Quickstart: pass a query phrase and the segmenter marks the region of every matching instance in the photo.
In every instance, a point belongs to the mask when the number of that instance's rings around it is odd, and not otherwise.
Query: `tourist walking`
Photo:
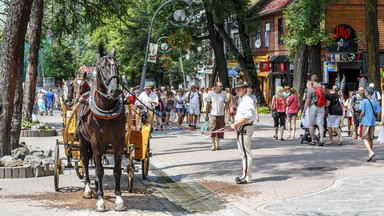
[[[165,124],[166,124],[166,128],[170,130],[172,129],[172,125],[169,121],[171,117],[171,121],[173,115],[176,110],[176,103],[175,96],[170,87],[168,87],[166,92],[164,95],[164,99],[163,101],[165,105],[166,120],[167,120]]]
[[[176,110],[178,117],[178,124],[181,125],[182,125],[186,111],[185,103],[186,101],[186,97],[183,89],[179,89],[176,96],[175,95],[176,103]],[[180,125],[178,128],[179,129],[181,129]]]
[[[209,121],[209,125],[210,131],[215,131],[221,129],[225,127],[225,112],[228,108],[228,99],[225,92],[222,90],[223,86],[221,82],[217,82],[214,87],[213,91],[209,92],[207,99],[207,111],[205,114],[205,121]],[[219,145],[220,139],[224,139],[224,132],[220,133],[209,133],[212,140],[212,144],[211,151],[220,150],[222,149]],[[210,117],[209,117],[208,113],[211,113]]]
[[[309,109],[309,122],[308,122],[310,126],[309,129],[311,137],[311,145],[315,145],[314,133],[314,129],[315,121],[316,121],[320,131],[320,141],[319,146],[323,146],[324,144],[323,138],[324,136],[324,116],[325,112],[324,107],[326,105],[325,94],[326,92],[324,86],[318,83],[318,79],[317,75],[312,75],[311,79],[312,83],[312,86],[308,88],[306,101],[303,110],[303,116],[304,118],[306,114],[306,110]]]
[[[155,123],[159,128],[163,129],[162,121],[162,117],[164,110],[164,105],[162,100],[160,100],[159,99],[158,104],[155,108],[155,114],[157,115],[154,115]],[[156,94],[158,98],[160,98],[162,93],[158,92]],[[159,129],[157,128],[156,128],[154,129]]]
[[[353,138],[356,139],[358,138],[358,129],[360,124],[360,120],[359,122],[361,112],[360,109],[360,104],[363,99],[365,99],[364,87],[362,86],[360,86],[358,90],[358,93],[352,97],[352,100],[350,104],[351,111],[353,116],[354,124],[354,131]]]
[[[46,110],[46,102],[45,95],[42,90],[41,88],[38,92],[37,97],[37,102],[39,114],[42,116]]]
[[[236,129],[237,135],[237,143],[238,147],[242,160],[242,175],[236,178],[235,180],[237,184],[244,184],[252,182],[252,159],[251,144],[251,140],[254,130],[253,123],[256,118],[256,114],[253,100],[247,95],[247,84],[241,81],[235,86],[237,95],[239,98],[239,103],[237,111],[235,117],[235,122],[229,126],[233,129]]]
[[[277,115],[273,115],[274,121],[275,134],[273,138],[278,139],[278,134],[279,124],[280,126],[280,140],[282,141],[284,140],[283,135],[285,127],[285,116],[286,112],[287,102],[284,96],[283,95],[283,87],[280,86],[276,88],[276,95],[273,96],[272,101],[272,110],[276,109],[277,113],[273,112]]]
[[[338,146],[342,145],[343,141],[342,137],[341,136],[341,130],[339,126],[342,118],[343,118],[345,112],[343,111],[345,110],[343,102],[341,101],[339,96],[337,92],[327,83],[324,84],[327,93],[325,96],[326,101],[327,101],[325,106],[328,110],[328,115],[327,124],[328,128],[329,140],[326,144],[331,145],[333,145],[333,129],[335,130],[338,137],[339,137],[339,141]]]
[[[52,117],[53,115],[53,111],[55,98],[55,94],[52,92],[52,88],[50,88],[48,92],[47,92],[45,96],[46,98],[47,106],[46,111],[46,115],[48,115],[48,111]]]
[[[365,96],[366,98],[361,101],[360,108],[361,112],[359,118],[359,122],[360,120],[362,127],[363,125],[362,136],[363,144],[364,144],[369,153],[367,158],[367,162],[371,161],[375,155],[374,151],[373,150],[373,140],[376,121],[376,119],[379,115],[380,112],[381,114],[381,108],[376,100],[372,98],[373,93],[374,95],[374,89],[369,86],[365,88]],[[382,120],[382,125],[384,125],[383,121]]]
[[[344,105],[344,106],[346,109],[346,113],[348,124],[347,126],[348,130],[348,136],[351,137],[352,135],[352,131],[354,131],[353,127],[353,116],[351,110],[351,106],[350,106],[352,98],[354,94],[354,92],[353,91],[349,91],[349,94],[347,100],[345,100]]]
[[[288,134],[287,139],[291,138],[295,139],[296,127],[296,120],[298,115],[300,104],[299,98],[300,98],[296,88],[292,87],[290,90],[291,95],[289,96],[287,100],[288,106],[287,117],[288,115]],[[291,136],[292,123],[293,121],[293,136]]]
[[[187,97],[187,101],[189,104],[189,108],[190,122],[189,127],[196,129],[197,129],[196,125],[200,111],[202,99],[202,95],[198,92],[196,86],[194,85],[191,86],[191,90],[189,93]]]
[[[258,101],[256,97],[253,93],[253,89],[252,85],[250,85],[247,87],[247,91],[248,97],[249,95],[254,102],[255,109],[256,115],[256,121],[258,124],[259,120],[258,105],[257,106]]]

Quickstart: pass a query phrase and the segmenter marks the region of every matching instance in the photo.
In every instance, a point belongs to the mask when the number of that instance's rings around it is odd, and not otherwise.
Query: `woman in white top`
[[[37,95],[37,102],[40,115],[42,116],[46,110],[46,106],[45,95],[42,91],[41,89],[40,89]]]
[[[176,103],[176,109],[178,117],[178,124],[181,125],[184,119],[185,114],[186,112],[186,108],[185,104],[186,100],[186,95],[185,97],[184,91],[183,89],[179,89],[176,96],[175,95]],[[180,125],[178,128],[181,129]]]
[[[353,115],[350,109],[350,105],[352,101],[352,96],[353,98],[354,93],[353,91],[349,91],[349,95],[348,99],[344,101],[344,106],[347,107],[346,115],[348,119],[348,136],[351,136],[352,132],[351,134],[351,128],[353,132],[354,130],[354,125],[352,119],[353,121]]]

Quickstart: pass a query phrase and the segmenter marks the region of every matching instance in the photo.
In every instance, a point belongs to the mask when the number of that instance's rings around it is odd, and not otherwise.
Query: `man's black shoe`
[[[237,177],[236,176],[235,181],[240,181],[241,179],[241,177]]]
[[[248,183],[247,180],[243,179],[239,179],[241,180],[236,181],[236,184],[247,184]]]

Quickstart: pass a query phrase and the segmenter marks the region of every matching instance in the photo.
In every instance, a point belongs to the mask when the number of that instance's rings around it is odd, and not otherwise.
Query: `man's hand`
[[[305,112],[303,112],[302,115],[303,119],[305,116]]]
[[[260,122],[259,121],[259,116],[257,114],[256,119],[256,123]]]
[[[235,124],[231,124],[230,127],[233,131],[236,127]]]
[[[209,121],[209,118],[207,114],[205,117],[205,121]]]

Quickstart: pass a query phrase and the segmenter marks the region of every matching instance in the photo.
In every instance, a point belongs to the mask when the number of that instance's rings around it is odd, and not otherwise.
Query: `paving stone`
[[[4,177],[7,178],[12,178],[12,167],[5,167],[5,173]]]
[[[22,166],[23,167],[18,167],[19,169],[19,178],[27,178],[26,175],[26,167]]]
[[[20,171],[19,167],[12,167],[12,178],[20,178]]]
[[[0,179],[4,179],[5,177],[5,167],[0,167]]]
[[[33,177],[32,167],[29,165],[28,166],[24,166],[26,170],[26,178],[30,178]]]

